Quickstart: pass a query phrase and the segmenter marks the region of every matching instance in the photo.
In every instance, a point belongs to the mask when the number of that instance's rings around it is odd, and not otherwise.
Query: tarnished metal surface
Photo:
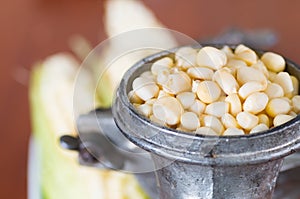
[[[133,66],[125,75],[119,87],[116,100],[113,106],[113,114],[117,125],[126,137],[138,146],[154,154],[154,161],[156,165],[160,169],[156,171],[159,183],[159,192],[160,198],[203,198],[207,199],[214,198],[247,198],[251,199],[262,198],[266,199],[271,198],[282,161],[284,157],[293,153],[299,146],[300,133],[299,116],[285,124],[274,128],[259,134],[240,136],[224,137],[193,135],[156,125],[136,112],[134,107],[130,104],[127,94],[131,88],[132,82],[136,77],[144,71],[149,69],[150,65],[144,63],[149,63],[161,57],[168,55],[173,52],[166,52],[166,51],[146,58]],[[288,61],[288,71],[299,78],[299,68],[292,63]]]
[[[137,165],[141,162],[145,162],[145,158],[144,160],[137,156],[131,157],[124,155],[120,149],[130,151],[133,153],[139,151],[144,153],[144,155],[148,156],[142,149],[138,148],[130,142],[121,133],[118,128],[116,128],[112,115],[111,110],[105,109],[98,109],[80,117],[77,122],[79,126],[79,130],[83,133],[81,137],[75,137],[65,136],[61,137],[61,143],[62,147],[73,150],[77,150],[79,153],[79,163],[82,165],[94,167],[101,169],[119,169],[123,170],[126,169],[130,171],[136,170],[137,166],[145,168],[145,164]],[[297,190],[300,185],[299,169],[297,168],[300,163],[300,153],[296,153],[286,157],[280,171],[279,179],[276,186],[274,199],[279,199],[283,198],[290,199],[296,199],[300,198],[300,192]],[[154,199],[158,198],[157,181],[154,172],[135,173],[135,176],[141,185],[150,196]],[[109,161],[110,156],[114,156],[118,158],[118,163],[117,165],[112,161],[108,164],[104,161]],[[171,172],[167,172],[166,179],[172,179]],[[103,145],[99,144],[103,141],[112,143]],[[101,120],[101,131],[99,128],[98,120]],[[198,182],[202,179],[201,172],[198,172],[201,178],[196,180]],[[134,167],[131,163],[136,157]],[[220,175],[218,175],[223,177],[219,180],[224,180],[224,174]],[[160,171],[156,171],[161,175],[165,175]],[[204,187],[203,189],[209,191],[209,188]],[[99,157],[94,157],[98,154],[102,155]],[[107,153],[102,153],[104,149]],[[115,153],[117,149],[120,153]],[[122,169],[118,165],[123,165]],[[96,142],[101,139],[100,143]],[[111,164],[111,168],[107,166]],[[208,183],[208,180],[203,182]],[[259,169],[259,165],[254,165],[257,166]]]

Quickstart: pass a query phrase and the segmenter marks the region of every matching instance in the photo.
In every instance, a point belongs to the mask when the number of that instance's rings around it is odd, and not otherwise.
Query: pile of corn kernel
[[[178,49],[173,57],[164,57],[154,62],[151,67],[151,71],[147,71],[143,73],[133,81],[132,88],[128,95],[131,103],[135,106],[138,112],[156,123],[179,130],[198,134],[226,136],[257,133],[282,124],[294,118],[300,111],[300,96],[298,92],[299,83],[297,78],[284,71],[286,64],[283,57],[273,52],[266,52],[259,58],[255,51],[246,46],[241,44],[233,50],[225,45],[222,49],[208,46],[197,49],[190,47],[183,47]]]

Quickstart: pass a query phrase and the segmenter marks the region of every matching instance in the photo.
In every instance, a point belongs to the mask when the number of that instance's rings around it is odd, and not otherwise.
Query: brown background
[[[0,56],[0,108],[1,112],[0,119],[1,130],[0,147],[0,198],[22,199],[27,198],[26,191],[27,150],[30,133],[30,125],[28,101],[28,79],[31,67],[34,62],[56,52],[67,50],[69,36],[79,33],[91,41],[94,46],[105,37],[102,20],[103,10],[103,2],[99,0],[2,0],[0,4],[0,47],[1,51]],[[280,0],[255,0],[249,1],[229,0],[225,1],[217,0],[206,1],[202,0],[166,0],[162,1],[145,1],[163,23],[170,28],[184,33],[195,38],[205,38],[219,33],[228,27],[235,26],[247,30],[261,28],[271,28],[279,34],[279,42],[273,49],[299,63],[300,63],[299,37],[300,33],[300,1],[292,0],[288,1]]]

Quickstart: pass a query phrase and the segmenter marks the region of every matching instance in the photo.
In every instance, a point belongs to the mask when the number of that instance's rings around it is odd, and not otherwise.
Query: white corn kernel
[[[280,72],[284,70],[285,68],[285,61],[283,57],[275,53],[271,52],[267,52],[262,55],[261,59],[264,63],[268,69],[274,72]]]
[[[229,59],[227,63],[226,62],[226,67],[228,67],[231,71],[231,72],[235,77],[236,75],[237,69],[241,67],[247,66],[247,65],[244,61],[236,59]]]
[[[239,96],[243,99],[245,99],[250,95],[255,92],[263,91],[265,88],[266,87],[259,82],[253,81],[249,81],[251,82],[247,82],[241,86],[238,92]]]
[[[269,72],[267,68],[264,63],[260,60],[258,60],[255,64],[251,65],[251,67],[259,70],[268,78],[269,76]]]
[[[152,115],[152,106],[148,104],[142,104],[137,107],[138,112],[145,116],[146,117],[150,117],[148,116]]]
[[[235,118],[236,117],[234,117],[230,114],[229,113],[225,113],[221,118],[222,124],[227,128],[232,128],[230,127],[237,128],[239,127],[237,122]]]
[[[287,72],[279,72],[276,76],[276,77],[273,81],[273,82],[278,84],[282,87],[285,94],[292,92],[293,92],[294,89],[292,80],[290,76]]]
[[[226,113],[230,112],[229,111],[229,103],[227,102],[221,102],[217,101],[219,102],[214,102],[210,104],[207,105],[205,111],[206,114],[212,115],[220,118],[221,117]]]
[[[154,97],[156,97],[159,91],[159,87],[157,86],[155,82],[147,78],[143,77],[138,77],[133,81],[132,85],[134,93],[140,98],[145,101]]]
[[[189,47],[180,48],[170,57],[164,57],[154,62],[149,71],[145,71],[132,82],[132,90],[128,94],[129,101],[133,104],[137,111],[154,122],[172,128],[187,132],[209,135],[240,135],[256,133],[281,124],[297,116],[300,111],[299,79],[284,72],[286,64],[284,58],[274,53],[267,52],[259,59],[255,51],[243,45],[238,45],[234,52],[229,46],[225,46],[220,50],[214,47],[207,46],[199,50]]]
[[[270,117],[274,117],[279,114],[287,114],[291,109],[291,107],[288,101],[282,98],[275,98],[270,100],[266,108],[266,112]]]
[[[193,130],[190,130],[185,128],[181,125],[180,125],[178,126],[177,126],[176,130],[186,132],[193,133]]]
[[[299,95],[295,95],[292,99],[292,107],[295,112],[298,113],[300,112],[300,96]]]
[[[284,114],[280,114],[278,115],[274,118],[273,123],[275,127],[285,123],[294,118],[294,116]]]
[[[223,133],[224,129],[224,127],[221,122],[217,117],[210,115],[205,115],[203,118],[203,126],[209,127],[214,130],[217,134],[221,135]]]
[[[157,99],[153,98],[148,100],[144,103],[147,104],[151,106],[152,106]]]
[[[250,113],[256,114],[264,110],[268,103],[268,96],[264,93],[260,92],[257,92],[253,93],[247,97],[243,104],[243,110]]]
[[[166,124],[170,125],[174,125],[179,123],[181,115],[182,115],[184,110],[183,109],[180,103],[176,98],[172,97],[163,97],[161,98],[156,100],[154,104],[153,105],[153,115],[160,120],[164,121]]]
[[[198,116],[193,112],[186,112],[182,114],[181,117],[180,121],[183,128],[190,130],[196,130],[199,126],[200,128],[200,122]]]
[[[223,136],[232,136],[241,135],[245,135],[244,131],[241,129],[233,127],[229,127],[231,128],[227,128],[223,133]]]
[[[205,108],[206,108],[206,104],[205,104],[199,100],[197,98],[192,105],[188,108],[188,110],[193,112],[197,114],[198,115],[204,112]]]
[[[173,95],[169,93],[165,92],[167,91],[161,90],[160,90],[157,97],[158,99],[164,97],[169,96],[173,97]]]
[[[291,111],[287,114],[294,117],[298,116],[297,115],[297,113],[293,111]]]
[[[232,50],[229,46],[225,45],[226,46],[223,46],[220,50],[224,52],[225,53],[227,57],[232,58],[230,57],[234,57],[233,51]]]
[[[294,90],[293,89],[292,94],[293,96],[298,95],[299,87],[299,83],[298,79],[294,76],[291,75],[290,78],[291,78]]]
[[[187,72],[191,77],[195,79],[210,80],[212,79],[214,72],[213,70],[208,68],[202,67],[192,67],[188,69]]]
[[[243,128],[247,130],[249,130],[256,126],[258,123],[258,117],[256,115],[246,112],[241,112],[237,114],[236,118],[239,125]]]
[[[140,104],[144,103],[143,102],[143,100],[139,97],[137,96],[133,90],[132,90],[128,93],[128,97],[131,103]]]
[[[201,127],[199,128],[195,131],[196,134],[203,135],[216,136],[220,135],[218,134],[212,129],[208,127]]]
[[[221,70],[218,70],[214,73],[213,80],[217,82],[218,84],[227,95],[234,93],[237,93],[239,86],[236,80],[233,75],[229,72],[223,69],[219,69]]]
[[[210,68],[214,70],[217,70],[221,68],[226,64],[227,60],[226,54],[222,51],[218,49],[213,47],[208,46],[200,49],[197,55],[197,62],[198,66],[202,66]]]
[[[240,112],[242,111],[242,105],[238,95],[236,94],[232,94],[228,95],[225,99],[225,101],[229,103],[230,107],[230,113],[235,116]]]
[[[237,80],[241,86],[247,82],[254,81],[259,82],[263,85],[266,86],[267,84],[267,79],[265,75],[259,70],[251,67],[242,67],[238,69],[237,70]]]
[[[286,93],[285,96],[289,98],[291,98],[295,96],[296,95],[298,95],[299,85],[299,83],[298,79],[294,76],[290,76],[290,77],[292,81],[293,87],[293,91],[289,93]]]
[[[269,73],[268,80],[271,80],[269,81],[273,82],[277,75],[277,73],[270,71],[267,72]]]
[[[149,119],[154,123],[164,126],[168,124],[164,123],[166,122],[157,118],[153,115],[150,115]]]
[[[181,92],[183,93],[179,93],[176,97],[179,101],[184,109],[187,109],[188,108],[195,102],[196,96],[194,93],[190,92]]]
[[[228,66],[224,66],[222,69],[222,70],[223,70],[230,73],[231,75],[235,77],[236,73],[236,69],[227,67]],[[220,69],[220,70],[221,70],[221,69]]]
[[[198,87],[201,82],[200,80],[193,80],[192,83],[192,91],[193,93],[197,93],[197,91]]]
[[[257,56],[255,52],[249,48],[241,44],[237,46],[235,50],[235,54],[237,58],[242,60],[246,62],[248,64],[246,65],[251,65],[257,62]]]
[[[258,115],[259,123],[262,123],[269,127],[271,126],[269,117],[265,114],[262,113]]]
[[[291,106],[292,103],[291,99],[285,96],[280,98],[286,100]]]
[[[172,59],[168,57],[164,57],[164,58],[158,60],[152,64],[151,69],[152,74],[157,75],[160,71],[165,70],[169,70],[173,64],[173,60]]]
[[[184,72],[180,71],[178,73],[170,74],[166,83],[164,84],[163,85],[163,90],[171,94],[177,94],[181,92],[188,91],[191,89],[191,81],[190,77]]]
[[[185,69],[196,65],[196,61],[197,53],[198,53],[196,49],[189,47],[183,47],[181,48],[175,52],[175,59],[177,63],[177,65]]]
[[[215,82],[211,81],[204,81],[200,83],[199,84],[197,90],[197,95],[200,100],[206,103],[211,103],[215,101],[219,98],[221,94],[221,90],[217,84]]]
[[[249,134],[259,133],[257,132],[259,132],[268,130],[269,128],[266,124],[262,123],[260,124],[259,124],[250,130]]]
[[[156,78],[156,80],[157,84],[162,85],[166,84],[166,83],[168,80],[170,73],[170,71],[168,70],[160,70],[157,75]]]
[[[283,97],[284,96],[284,92],[282,88],[279,84],[273,83],[271,83],[269,82],[265,91],[264,92],[268,95],[269,99],[278,98]]]
[[[218,101],[222,102],[225,101],[225,100],[227,96],[225,95],[221,95],[218,100]]]

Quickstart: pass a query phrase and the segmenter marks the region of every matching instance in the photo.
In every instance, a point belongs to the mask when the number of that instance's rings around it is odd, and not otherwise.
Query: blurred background
[[[91,42],[93,46],[106,38],[103,26],[104,1],[98,0],[90,0],[86,1],[76,0],[2,0],[0,8],[0,20],[1,24],[0,39],[1,48],[0,81],[0,108],[1,112],[0,119],[1,126],[0,153],[0,198],[12,198],[20,199],[27,198],[26,182],[27,178],[27,155],[28,143],[31,132],[28,99],[28,84],[31,68],[35,62],[57,52],[69,50],[69,38],[78,33]],[[259,0],[245,1],[229,0],[225,1],[213,0],[209,1],[201,0],[191,0],[187,1],[177,0],[166,0],[162,1],[143,1],[147,6],[154,12],[159,20],[169,28],[186,34],[196,39],[203,40],[218,35],[231,27],[236,27],[244,31],[249,31],[267,28],[277,33],[278,41],[271,49],[293,60],[300,64],[299,45],[300,26],[298,24],[300,20],[300,1],[293,0],[289,1],[279,0]]]

